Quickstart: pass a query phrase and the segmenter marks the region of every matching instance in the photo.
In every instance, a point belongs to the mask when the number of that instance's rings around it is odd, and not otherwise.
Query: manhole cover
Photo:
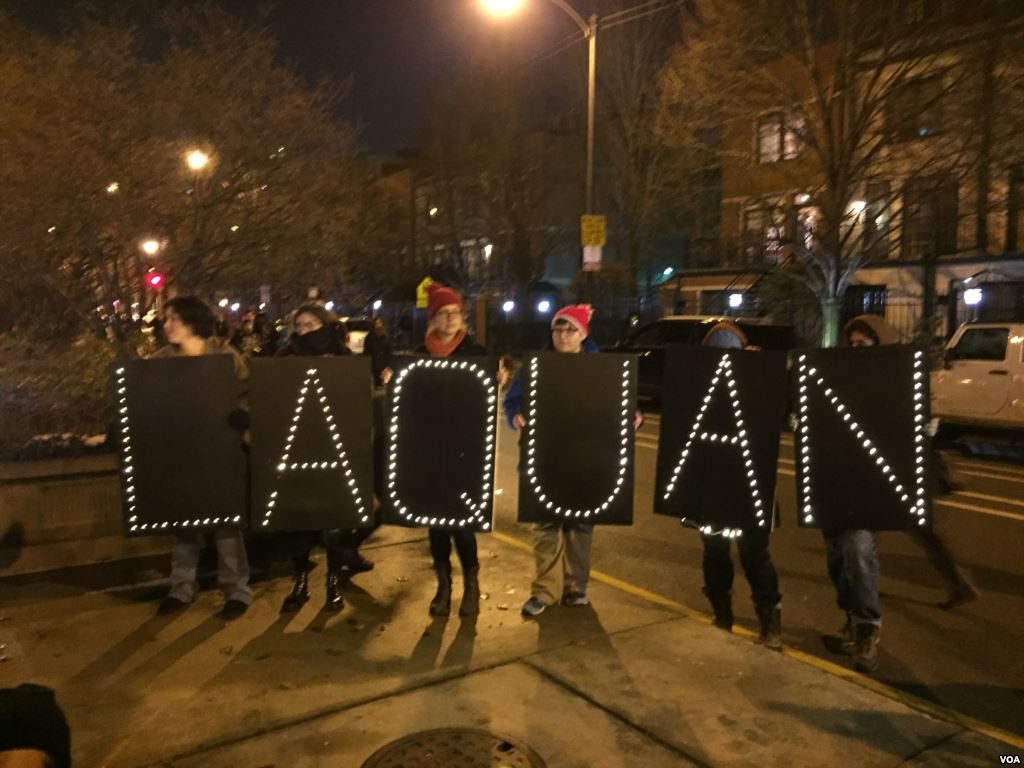
[[[387,745],[375,753],[363,764],[362,768],[546,768],[544,761],[530,748],[489,732],[476,729],[443,728],[411,734]]]

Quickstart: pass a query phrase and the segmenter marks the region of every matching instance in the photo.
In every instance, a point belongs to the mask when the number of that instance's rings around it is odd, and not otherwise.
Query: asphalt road
[[[936,606],[945,596],[944,585],[916,543],[903,533],[887,532],[880,535],[883,624],[880,667],[875,679],[1016,734],[1024,734],[1024,466],[973,458],[956,458],[953,462],[963,486],[951,496],[938,499],[934,511],[936,530],[943,536],[982,593],[982,599],[948,612]],[[672,519],[652,514],[659,418],[651,415],[637,437],[634,526],[600,528],[595,535],[593,568],[701,611],[710,611],[702,592],[700,535]],[[833,632],[844,622],[825,569],[823,538],[818,531],[796,528],[792,436],[784,435],[779,464],[779,500],[783,512],[782,527],[773,534],[772,553],[782,583],[784,640],[790,647],[849,666],[849,659],[829,654],[820,635]],[[514,524],[517,447],[516,435],[503,427],[500,443],[499,482],[504,498],[497,506],[498,528],[525,540],[529,533]],[[756,629],[756,619],[737,555],[733,603],[739,623]]]

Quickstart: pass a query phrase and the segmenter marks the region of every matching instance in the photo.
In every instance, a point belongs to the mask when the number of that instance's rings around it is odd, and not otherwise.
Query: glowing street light
[[[226,298],[221,298],[218,303],[219,308],[227,308],[229,304],[229,300]]]
[[[668,277],[672,275],[674,271],[674,269],[670,267],[668,267],[663,270],[663,276]]]
[[[377,311],[381,309],[382,305],[382,300],[378,299],[373,302],[372,307],[374,311]]]
[[[210,158],[208,154],[198,149],[193,149],[186,153],[185,159],[188,167],[194,171],[200,171],[208,165]]]
[[[160,251],[161,245],[159,241],[154,239],[147,239],[142,241],[140,245],[141,250],[148,256],[155,256]]]
[[[507,300],[503,303],[502,308],[505,313],[511,313],[515,308],[515,302],[512,300]]]
[[[863,213],[867,206],[866,201],[862,200],[852,200],[849,206],[850,211],[853,215],[858,216]]]
[[[497,17],[505,17],[513,15],[519,12],[525,6],[525,0],[482,0],[481,4],[485,11],[490,14]]]
[[[730,293],[728,300],[730,308],[737,309],[741,307],[743,303],[743,295],[740,293]]]
[[[969,306],[975,306],[981,303],[983,296],[982,289],[976,287],[965,290],[963,295],[964,303]]]
[[[334,311],[335,303],[332,301],[327,301],[324,306],[326,310],[330,311]]]
[[[232,312],[237,312],[240,310],[241,306],[239,302],[235,302],[231,304],[230,308]]]
[[[537,305],[537,311],[540,313],[545,314],[549,312],[551,308],[551,303],[547,300],[541,300]]]

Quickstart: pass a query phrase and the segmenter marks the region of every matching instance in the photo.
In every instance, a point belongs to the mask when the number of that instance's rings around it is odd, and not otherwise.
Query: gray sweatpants
[[[532,587],[532,595],[549,605],[558,603],[566,591],[586,592],[589,581],[593,526],[587,525],[565,528],[560,524],[538,524],[534,526],[533,544],[536,572]]]
[[[237,600],[249,606],[254,598],[248,584],[250,573],[243,533],[237,529],[220,528],[212,531],[218,552],[218,582],[224,592],[225,600]],[[198,590],[196,579],[197,568],[205,533],[201,532],[178,533],[172,551],[171,589],[168,596],[189,604],[194,600]]]

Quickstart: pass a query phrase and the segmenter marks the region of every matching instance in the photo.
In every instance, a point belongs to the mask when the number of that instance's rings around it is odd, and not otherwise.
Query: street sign
[[[607,230],[606,221],[606,216],[585,214],[581,216],[581,243],[584,247],[591,246],[604,246],[606,243],[606,234]]]
[[[418,285],[416,291],[416,308],[427,308],[428,304],[428,288],[434,281],[428,276],[423,279]]]
[[[601,270],[602,247],[598,245],[583,246],[583,261],[582,270],[588,272],[597,272]]]

